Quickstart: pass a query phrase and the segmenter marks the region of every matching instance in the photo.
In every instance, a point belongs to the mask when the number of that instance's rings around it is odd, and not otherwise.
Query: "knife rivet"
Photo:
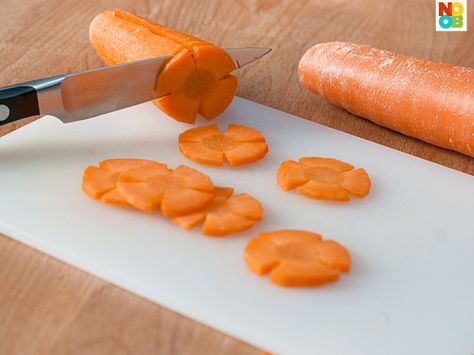
[[[3,121],[7,119],[10,115],[10,110],[8,106],[1,104],[0,105],[0,121]]]

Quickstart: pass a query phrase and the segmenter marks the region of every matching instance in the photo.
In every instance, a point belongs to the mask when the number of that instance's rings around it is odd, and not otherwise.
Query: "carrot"
[[[182,164],[172,171],[165,166],[160,166],[140,166],[121,173],[116,184],[116,188],[123,198],[132,206],[145,212],[151,212],[159,208],[165,216],[172,217],[191,213],[205,206],[211,202],[214,196],[214,187],[210,178],[206,175]]]
[[[213,202],[202,209],[190,214],[176,217],[172,220],[180,227],[186,229],[191,229],[195,226],[202,223],[202,234],[210,236],[222,236],[252,228],[256,222],[262,219],[263,208],[259,202],[248,194],[233,195],[233,188],[222,188],[216,187]]]
[[[283,191],[288,191],[297,188],[299,192],[305,196],[315,199],[346,201],[350,200],[350,194],[360,197],[366,196],[370,190],[370,180],[365,170],[360,168],[355,170],[353,165],[334,159],[315,157],[302,157],[298,161],[289,160],[282,162],[277,174],[277,183]]]
[[[157,96],[167,95],[153,101],[155,105],[171,117],[181,122],[194,123],[198,113],[209,121],[221,114],[230,104],[234,96],[237,84],[237,78],[228,74],[236,68],[231,58],[225,51],[211,43],[157,24],[137,16],[120,10],[113,10],[104,12],[96,16],[90,25],[89,34],[91,44],[107,65],[167,55],[175,55],[167,64],[158,77],[156,86]]]
[[[331,240],[323,240],[319,234],[298,230],[279,230],[261,233],[249,241],[244,251],[244,259],[250,271],[260,276],[270,274],[272,283],[286,287],[299,286],[316,286],[321,284],[338,280],[340,272],[349,272],[350,266],[350,254],[346,249],[336,242]]]
[[[193,128],[181,133],[179,137],[179,143],[180,151],[189,159],[202,164],[222,166],[225,158],[231,166],[235,166],[253,162],[264,157],[268,151],[268,147],[263,136],[256,130],[246,126],[231,124],[223,135],[217,125],[213,125]]]
[[[318,44],[308,50],[300,60],[298,72],[301,84],[313,92],[326,98],[330,103],[343,108],[354,114],[364,117],[378,124],[442,147],[463,153],[474,158],[474,69],[436,62],[402,55],[361,45],[337,42]]]
[[[153,161],[141,159],[126,159],[110,159],[100,162],[99,167],[90,166],[84,171],[82,183],[82,189],[87,195],[94,199],[99,199],[108,204],[125,205],[129,205],[121,196],[116,189],[116,184],[121,173],[129,169],[141,166],[156,166],[163,165]]]

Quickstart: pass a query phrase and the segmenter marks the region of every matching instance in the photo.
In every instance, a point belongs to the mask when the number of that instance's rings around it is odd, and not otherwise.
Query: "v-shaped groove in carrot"
[[[260,159],[264,157],[268,151],[268,146],[263,135],[253,128],[241,125],[231,124],[223,135],[216,125],[203,126],[190,129],[180,134],[179,139],[179,143],[180,151],[189,159],[202,164],[220,166],[227,160],[230,166],[235,166],[250,163]]]
[[[249,241],[244,252],[244,259],[250,271],[260,276],[270,273],[272,283],[286,287],[303,286],[314,286],[338,280],[340,272],[348,272],[350,268],[350,253],[337,242],[330,240],[323,240],[319,234],[298,230],[278,230],[269,232],[261,233]]]
[[[371,180],[363,168],[356,169],[350,164],[331,158],[309,157],[304,157],[296,161],[290,160],[282,162],[277,174],[277,182],[282,190],[287,191],[297,188],[300,193],[309,198],[325,200],[348,201],[351,194],[358,197],[364,197],[370,192]]]

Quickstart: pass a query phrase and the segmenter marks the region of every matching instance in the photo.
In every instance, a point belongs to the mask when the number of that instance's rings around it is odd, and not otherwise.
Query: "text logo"
[[[436,3],[435,15],[436,27],[436,31],[467,31],[467,0],[461,0],[449,1],[437,0]]]

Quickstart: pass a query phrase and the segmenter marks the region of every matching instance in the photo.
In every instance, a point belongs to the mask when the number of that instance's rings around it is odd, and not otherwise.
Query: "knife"
[[[52,115],[58,117],[64,124],[86,119],[158,98],[155,87],[157,77],[166,64],[173,56],[164,56],[154,58],[130,62],[74,73],[64,74],[0,88],[0,126],[34,115]],[[224,50],[232,57],[237,69],[246,65],[267,54],[272,49],[264,48],[230,48]]]

